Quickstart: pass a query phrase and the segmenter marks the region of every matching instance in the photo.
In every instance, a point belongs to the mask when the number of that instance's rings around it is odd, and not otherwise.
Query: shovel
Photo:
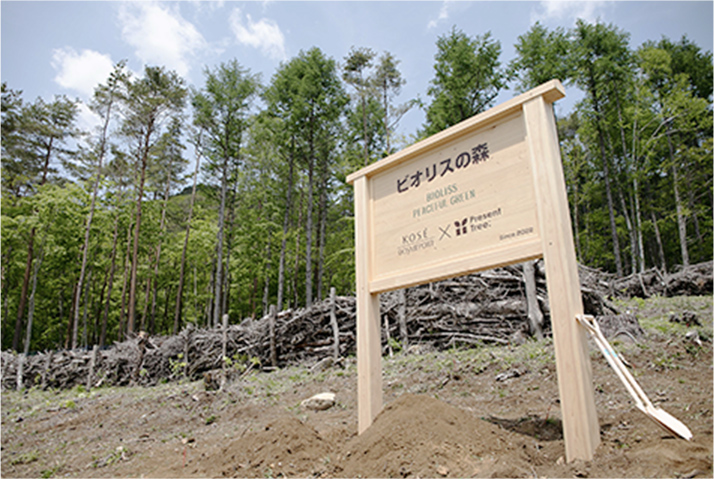
[[[654,406],[604,336],[593,316],[587,315],[576,315],[577,319],[586,329],[590,334],[610,365],[626,388],[635,402],[636,407],[667,432],[687,440],[692,439],[692,434],[686,425],[662,409]]]

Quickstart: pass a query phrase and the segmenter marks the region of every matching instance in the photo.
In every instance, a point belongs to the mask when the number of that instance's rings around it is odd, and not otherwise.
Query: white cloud
[[[223,0],[190,0],[190,2],[193,6],[198,12],[207,12],[212,13],[224,7],[225,1]]]
[[[73,49],[68,47],[54,50],[51,63],[57,72],[54,81],[63,88],[77,91],[86,98],[91,98],[95,87],[99,84],[105,82],[113,69],[113,63],[110,56],[86,49],[78,53]]]
[[[285,40],[282,32],[276,22],[269,19],[263,18],[256,22],[254,22],[249,14],[246,14],[246,21],[244,22],[243,15],[239,8],[235,8],[230,15],[229,21],[231,29],[239,43],[260,49],[263,53],[276,60],[282,60],[286,59],[285,46]]]
[[[196,55],[207,47],[207,43],[204,38],[191,23],[183,19],[178,10],[178,5],[172,10],[158,3],[138,2],[123,3],[119,10],[119,19],[121,26],[123,39],[136,49],[136,54],[143,62],[166,67],[171,70],[175,70],[180,76],[185,76],[190,69],[190,58]]]
[[[427,28],[430,29],[435,28],[439,23],[448,19],[449,18],[450,0],[445,0],[442,4],[441,8],[438,15],[437,19],[429,21]]]
[[[579,18],[583,19],[590,23],[597,21],[602,15],[605,9],[613,3],[613,0],[545,0],[540,2],[536,8],[531,12],[531,22],[553,20],[557,21],[570,20],[574,21]]]
[[[98,128],[101,125],[102,121],[101,117],[90,109],[85,103],[79,103],[78,106],[77,127],[82,131],[92,132]]]

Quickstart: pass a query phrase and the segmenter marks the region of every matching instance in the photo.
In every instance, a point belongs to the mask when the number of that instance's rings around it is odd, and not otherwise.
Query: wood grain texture
[[[358,433],[361,433],[369,427],[382,408],[382,385],[379,295],[370,293],[369,288],[372,265],[370,257],[372,232],[370,223],[372,202],[367,178],[362,177],[355,182],[355,228],[357,311],[357,358],[358,380]]]
[[[568,205],[552,106],[541,96],[524,104],[524,114],[533,169],[539,220],[543,241],[547,285],[550,297],[550,305],[562,415],[567,460],[591,460],[600,441],[598,420],[595,407],[591,368],[585,331],[577,324],[576,315],[582,314],[583,308]]]

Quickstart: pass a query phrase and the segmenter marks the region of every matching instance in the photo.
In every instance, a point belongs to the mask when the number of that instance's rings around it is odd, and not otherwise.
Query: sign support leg
[[[558,381],[567,461],[579,460],[592,460],[600,440],[598,420],[595,407],[591,367],[585,330],[577,323],[576,316],[583,313],[583,308],[568,205],[557,137],[557,132],[551,104],[545,102],[541,96],[524,104],[524,117],[530,149],[545,264],[555,350]]]
[[[368,214],[371,203],[370,193],[367,178],[363,177],[355,181],[355,240],[357,304],[357,357],[358,379],[358,433],[360,434],[368,428],[382,408],[381,336],[379,294],[370,294],[369,282],[371,275],[371,259],[369,254],[371,250],[372,232]]]

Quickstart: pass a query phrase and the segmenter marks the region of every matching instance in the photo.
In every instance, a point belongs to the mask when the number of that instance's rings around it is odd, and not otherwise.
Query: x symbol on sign
[[[439,228],[442,234],[441,235],[440,240],[444,238],[445,237],[451,238],[450,234],[448,232],[450,225],[450,224],[446,226],[446,229],[443,228],[439,226]]]

